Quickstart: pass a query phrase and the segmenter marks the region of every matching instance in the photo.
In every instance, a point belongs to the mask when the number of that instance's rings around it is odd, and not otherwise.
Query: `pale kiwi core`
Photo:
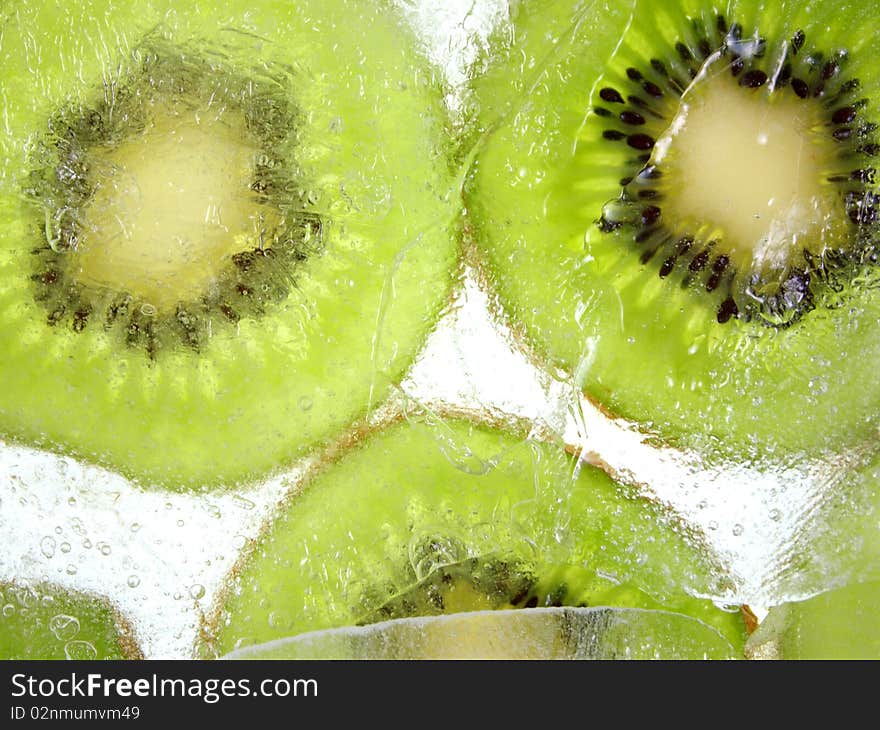
[[[834,148],[820,115],[820,104],[766,89],[741,88],[730,73],[713,72],[711,65],[699,76],[683,96],[675,119],[656,145],[652,162],[663,165],[668,177],[664,214],[668,220],[689,221],[691,230],[701,226],[700,237],[705,240],[722,239],[727,253],[740,270],[762,272],[783,271],[789,261],[803,261],[802,250],[818,255],[845,233],[838,188],[826,180],[834,162]]]
[[[90,151],[90,177],[94,191],[82,214],[80,236],[73,254],[73,275],[82,284],[129,294],[162,314],[171,311],[181,302],[197,300],[208,291],[234,253],[258,246],[273,213],[260,203],[250,188],[260,148],[247,134],[244,119],[233,111],[204,108],[200,110],[170,106],[159,107],[144,131],[117,144]]]

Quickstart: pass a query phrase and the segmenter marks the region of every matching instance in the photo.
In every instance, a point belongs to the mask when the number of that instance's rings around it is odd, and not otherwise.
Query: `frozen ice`
[[[376,404],[375,421],[394,408],[449,406],[498,420],[523,419],[564,439],[572,451],[638,486],[642,493],[670,507],[700,533],[730,571],[734,587],[728,594],[711,597],[722,603],[747,603],[759,610],[831,588],[840,576],[841,560],[834,550],[835,525],[821,518],[822,509],[858,462],[859,454],[843,455],[837,464],[803,458],[783,463],[705,464],[696,456],[658,447],[630,424],[610,418],[580,395],[574,377],[542,369],[525,352],[474,270],[468,267],[454,300],[391,404]],[[256,536],[279,500],[296,489],[311,461],[305,460],[288,473],[233,493],[211,495],[157,493],[139,488],[118,475],[56,454],[0,443],[0,580],[39,580],[46,577],[59,585],[108,596],[131,621],[147,658],[190,658],[203,607],[211,606],[242,549]],[[390,624],[318,632],[236,652],[228,658],[299,656],[393,657],[458,654],[468,647],[481,655],[493,655],[500,648],[521,654],[573,658],[651,658],[673,652],[730,656],[731,646],[710,628],[684,616],[623,609],[537,609],[532,612],[482,614],[399,620]],[[401,0],[432,57],[447,68],[452,110],[461,110],[459,91],[493,24],[505,22],[505,4],[496,0],[462,0],[440,4],[419,0]],[[71,617],[58,616],[53,629],[67,638],[70,657],[87,658],[95,649],[73,638]],[[800,570],[816,539],[825,545],[827,562],[806,572]],[[454,635],[471,635],[479,627],[480,643],[455,644]]]

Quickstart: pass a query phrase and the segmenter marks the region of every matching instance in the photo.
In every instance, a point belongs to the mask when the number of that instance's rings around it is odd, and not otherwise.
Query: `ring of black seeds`
[[[840,288],[842,282],[854,277],[864,266],[877,264],[877,228],[880,197],[873,192],[876,170],[869,161],[880,153],[875,133],[878,126],[864,116],[867,100],[861,97],[859,79],[846,77],[847,51],[840,50],[827,57],[819,50],[805,51],[807,38],[801,29],[788,42],[780,45],[780,55],[769,54],[766,41],[756,33],[746,38],[740,25],[729,25],[723,16],[716,16],[714,24],[692,19],[690,33],[669,49],[669,64],[657,58],[646,59],[642,68],[630,67],[598,92],[599,101],[592,111],[608,125],[602,137],[609,142],[626,145],[633,152],[628,161],[629,171],[620,179],[621,193],[613,203],[638,209],[635,220],[618,220],[604,212],[596,224],[608,234],[626,226],[643,265],[656,260],[659,278],[678,278],[682,286],[700,288],[719,297],[715,318],[722,324],[736,318],[776,327],[788,327],[816,306],[818,287]],[[819,99],[827,122],[828,136],[834,142],[842,171],[827,178],[840,186],[842,208],[853,227],[852,244],[845,249],[828,249],[820,257],[803,250],[803,260],[794,263],[776,290],[768,293],[762,282],[738,272],[719,241],[696,241],[693,236],[673,235],[662,220],[662,193],[657,184],[664,171],[651,163],[651,151],[677,112],[677,102],[704,64],[716,53],[729,64],[729,70],[743,88],[753,89],[767,86],[773,93],[790,94],[800,99]]]
[[[68,326],[76,333],[95,326],[118,335],[131,347],[141,349],[152,360],[164,349],[181,344],[197,352],[218,328],[234,326],[243,317],[258,317],[289,294],[300,268],[309,257],[322,252],[324,222],[301,185],[291,175],[283,152],[295,144],[299,112],[291,105],[287,75],[263,66],[246,75],[233,72],[205,53],[173,46],[161,40],[151,39],[133,53],[133,71],[119,78],[105,78],[102,93],[89,105],[70,105],[57,111],[48,121],[48,132],[35,142],[32,163],[25,194],[37,208],[33,229],[43,244],[33,249],[33,297],[46,308],[48,326]],[[83,286],[68,271],[68,253],[76,247],[79,231],[78,217],[94,193],[87,184],[90,148],[117,144],[146,127],[151,101],[160,96],[168,101],[206,101],[218,93],[233,111],[239,111],[261,152],[251,185],[259,203],[271,206],[279,213],[277,226],[263,232],[259,246],[233,254],[214,285],[198,301],[181,301],[173,313],[163,314],[127,292]]]
[[[404,617],[442,614],[447,610],[446,602],[451,592],[458,588],[467,587],[494,609],[512,608],[559,607],[567,605],[585,607],[586,602],[571,603],[574,597],[565,583],[560,583],[548,591],[539,584],[535,576],[523,566],[501,559],[484,557],[468,559],[439,567],[405,592],[399,593],[390,585],[385,596],[376,591],[368,597],[368,603],[379,605],[356,622],[359,626]]]

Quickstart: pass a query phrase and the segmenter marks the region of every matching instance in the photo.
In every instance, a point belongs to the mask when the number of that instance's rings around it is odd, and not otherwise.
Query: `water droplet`
[[[92,545],[92,544],[90,540],[91,539],[85,538],[82,543],[82,546],[86,549],[91,549]]]
[[[2,615],[7,618],[11,616],[15,613],[15,606],[9,602],[8,604],[4,605],[2,609]]]
[[[68,564],[66,568],[66,573],[69,575],[75,575],[77,571],[77,567],[73,564]]]
[[[769,512],[769,516],[772,521],[776,522],[780,521],[782,517],[782,513],[780,509],[774,508]]]
[[[40,549],[42,554],[47,558],[51,558],[54,556],[56,548],[56,542],[54,538],[50,536],[45,536],[40,543]]]
[[[63,531],[61,526],[56,526],[55,529],[55,533],[60,535],[62,532]]]
[[[80,623],[76,617],[65,614],[57,614],[51,618],[48,625],[50,630],[59,641],[71,641],[80,632]]]
[[[200,584],[193,584],[189,589],[189,594],[193,599],[198,600],[205,596],[205,588]]]
[[[732,531],[733,535],[738,537],[742,535],[744,531],[744,529],[743,525],[737,523],[733,527]]]
[[[111,548],[110,544],[103,542],[98,543],[98,548],[102,555],[106,556],[111,554]]]
[[[62,553],[69,553],[71,550],[71,544],[65,541],[60,544],[60,549]]]
[[[713,520],[708,523],[708,528],[711,530],[717,530],[718,528],[718,522]]]
[[[127,585],[131,588],[136,588],[140,584],[140,580],[139,576],[133,574],[128,577],[127,581]]]
[[[183,595],[180,591],[176,591],[173,595],[174,600],[178,600],[182,599]]]
[[[131,524],[130,529],[132,532],[136,532],[140,530],[141,529],[141,525],[139,523],[135,522]]]
[[[182,519],[178,519],[176,523],[176,524],[178,527],[182,527],[185,525],[185,521]]]
[[[141,313],[145,316],[151,317],[157,315],[157,308],[153,305],[147,302],[146,302],[141,305],[140,309]]]
[[[299,406],[302,411],[308,411],[312,408],[313,404],[313,400],[305,396],[304,396],[299,399]]]
[[[72,496],[67,500],[69,506],[75,506],[76,504],[76,498]]]
[[[81,640],[66,642],[64,649],[66,658],[70,660],[92,660],[98,658],[98,653],[95,647],[90,642]]]

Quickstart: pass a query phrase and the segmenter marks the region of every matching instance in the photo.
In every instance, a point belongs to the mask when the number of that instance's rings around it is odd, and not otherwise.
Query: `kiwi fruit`
[[[880,358],[876,180],[880,35],[874,6],[862,0],[840,4],[792,3],[776,6],[745,0],[718,5],[700,0],[612,2],[594,6],[569,3],[521,4],[471,82],[475,144],[464,193],[479,268],[528,350],[541,362],[570,374],[585,396],[669,444],[698,451],[708,460],[746,459],[779,462],[837,454],[877,439],[880,379],[867,364]]]
[[[673,517],[623,488],[598,469],[578,462],[555,443],[529,438],[529,430],[515,423],[502,428],[450,414],[446,417],[411,415],[366,433],[324,459],[240,557],[204,626],[197,651],[201,656],[220,656],[244,647],[325,629],[366,625],[407,618],[491,610],[606,606],[664,610],[688,615],[716,631],[741,653],[746,630],[738,609],[725,610],[707,598],[729,595],[731,580],[695,536],[682,533]]]
[[[185,489],[237,484],[263,477],[370,413],[405,371],[446,302],[455,277],[457,200],[445,149],[446,114],[441,83],[391,3],[304,0],[293,5],[263,0],[214,5],[102,0],[56,4],[14,1],[0,10],[0,74],[4,111],[0,148],[4,173],[0,179],[0,433],[4,438],[65,453],[115,470],[143,485]]]
[[[0,659],[7,660],[95,660],[142,659],[142,653],[135,641],[131,626],[103,599],[43,583],[5,582],[0,584]]]
[[[833,589],[804,600],[788,602],[772,608],[754,633],[749,637],[745,651],[747,657],[752,659],[815,660],[847,659],[852,660],[880,659],[880,622],[878,618],[877,607],[880,596],[880,582],[872,582],[856,583]]]
[[[317,631],[232,651],[224,659],[380,659],[403,660],[426,659],[593,659],[606,660],[629,659],[736,659],[742,657],[717,630],[689,616],[657,610],[618,608],[576,608],[550,607],[524,611],[510,610],[478,611],[392,620],[369,625]]]

